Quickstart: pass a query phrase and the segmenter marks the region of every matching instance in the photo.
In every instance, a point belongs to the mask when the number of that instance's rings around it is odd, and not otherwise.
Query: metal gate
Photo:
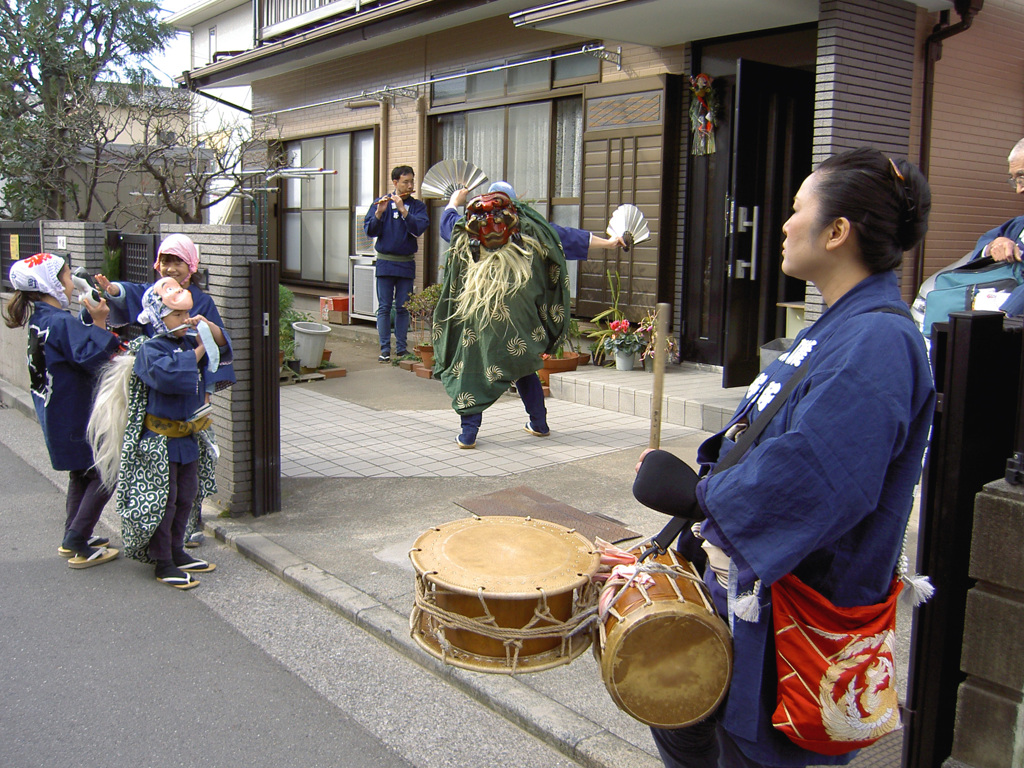
[[[12,290],[8,276],[13,261],[31,256],[41,251],[41,243],[39,222],[29,222],[1,221],[0,226],[0,270],[2,270],[2,285],[5,290]]]
[[[154,234],[122,234],[120,239],[122,248],[121,267],[121,276],[124,281],[129,282],[149,284],[155,280],[155,272],[152,265],[155,261],[158,244],[158,236]]]

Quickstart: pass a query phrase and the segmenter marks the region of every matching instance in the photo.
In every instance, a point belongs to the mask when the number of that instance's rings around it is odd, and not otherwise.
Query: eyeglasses
[[[1009,177],[1007,180],[1010,186],[1015,190],[1021,188],[1024,184],[1024,172],[1018,173]]]

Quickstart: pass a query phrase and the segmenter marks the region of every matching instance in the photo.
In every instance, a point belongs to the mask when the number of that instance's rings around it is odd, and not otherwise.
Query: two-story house
[[[923,165],[933,182],[932,225],[924,247],[907,256],[902,283],[908,300],[924,277],[967,252],[979,234],[1020,211],[1004,181],[1007,151],[1024,133],[1024,53],[1013,44],[1024,25],[1024,3],[1002,0],[779,0],[563,0],[541,4],[538,0],[209,0],[174,16],[174,23],[192,30],[195,66],[182,81],[195,90],[248,85],[255,119],[272,121],[291,165],[335,169],[337,175],[283,182],[271,199],[276,253],[286,282],[322,293],[347,291],[353,256],[368,250],[360,225],[367,206],[386,189],[393,165],[412,164],[419,178],[439,159],[465,157],[494,179],[505,179],[554,222],[600,232],[619,203],[632,202],[645,212],[653,237],[631,251],[595,251],[574,278],[575,313],[586,319],[608,306],[607,272],[621,275],[626,313],[635,319],[658,301],[670,301],[684,359],[723,367],[726,384],[746,383],[756,372],[759,346],[786,333],[793,306],[805,304],[808,320],[822,311],[814,289],[780,274],[782,228],[797,186],[815,164],[834,152],[867,143]],[[691,77],[703,72],[714,82],[716,152],[694,155]],[[419,283],[436,282],[444,253],[435,218],[419,252]]]

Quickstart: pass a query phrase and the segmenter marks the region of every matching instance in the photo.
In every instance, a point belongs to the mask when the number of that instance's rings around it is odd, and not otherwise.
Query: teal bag
[[[1024,282],[1024,269],[1019,261],[997,262],[989,257],[972,261],[961,267],[936,275],[933,289],[925,296],[925,310],[922,330],[926,337],[930,337],[932,323],[945,321],[951,312],[972,310],[975,294],[984,289],[1011,291]]]

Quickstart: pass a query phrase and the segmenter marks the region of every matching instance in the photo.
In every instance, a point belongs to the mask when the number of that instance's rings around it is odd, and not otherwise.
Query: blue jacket
[[[188,335],[179,339],[171,336],[161,335],[149,339],[137,351],[133,371],[148,386],[147,412],[163,418],[184,421],[190,420],[197,409],[205,404],[207,370],[205,357],[197,363],[194,351],[198,345],[198,336]],[[199,452],[196,434],[181,438],[167,438],[168,457],[170,461],[185,464],[198,460]],[[221,359],[229,363],[233,354],[230,339],[225,333],[227,344],[220,347]],[[144,429],[143,437],[154,434]]]
[[[118,327],[136,323],[138,315],[142,310],[141,304],[142,296],[151,284],[117,282],[122,292],[116,297],[105,296],[110,307],[110,313],[107,324],[112,327]],[[188,289],[193,299],[193,306],[189,316],[202,315],[227,333],[218,310],[212,298],[195,284],[190,284]],[[222,362],[215,373],[209,375],[207,381],[211,392],[233,385],[237,381],[233,366],[230,362]],[[146,335],[152,337],[155,332],[152,325],[143,325]]]
[[[588,231],[579,229],[562,227],[556,224],[551,224],[562,244],[565,260],[587,260],[591,237]],[[446,207],[443,212],[440,224],[440,235],[445,241],[450,242],[454,227],[460,217],[458,210],[452,207]]]
[[[412,256],[419,250],[417,237],[423,234],[429,227],[429,219],[426,206],[423,202],[410,196],[404,199],[404,203],[408,211],[405,219],[401,216],[394,202],[390,202],[388,207],[378,221],[376,217],[376,206],[372,205],[368,211],[364,220],[364,231],[368,237],[376,237],[375,250],[380,253],[402,256]],[[400,262],[376,259],[376,273],[381,276],[390,276],[411,278],[415,276],[415,262],[410,260]]]
[[[791,571],[839,607],[878,604],[888,595],[901,548],[932,420],[935,397],[924,341],[912,320],[891,313],[871,311],[881,307],[905,308],[894,272],[868,276],[796,337],[793,347],[753,381],[727,428],[745,415],[752,422],[806,357],[810,357],[806,375],[740,463],[700,481],[697,488],[698,501],[707,517],[701,529],[705,538],[725,550],[738,570],[737,593],[746,594],[758,578],[766,588]],[[761,590],[760,622],[734,621],[734,670],[721,721],[750,759],[775,766],[845,764],[852,756],[829,757],[802,750],[771,726],[770,719],[776,704],[776,678],[769,588]],[[707,468],[724,456],[733,444],[721,432],[701,445],[697,459]],[[726,615],[726,594],[709,570],[705,579],[719,608]]]
[[[1016,242],[1024,250],[1024,240],[1022,236],[1024,232],[1024,215],[1010,219],[999,226],[988,231],[979,238],[971,255],[971,260],[981,258],[985,247],[998,237],[1006,237]]]
[[[57,470],[84,470],[92,466],[94,459],[85,435],[99,369],[115,355],[119,346],[119,339],[110,332],[91,325],[86,325],[69,313],[41,301],[35,303],[28,325],[28,342],[27,357],[33,401],[53,468]]]

